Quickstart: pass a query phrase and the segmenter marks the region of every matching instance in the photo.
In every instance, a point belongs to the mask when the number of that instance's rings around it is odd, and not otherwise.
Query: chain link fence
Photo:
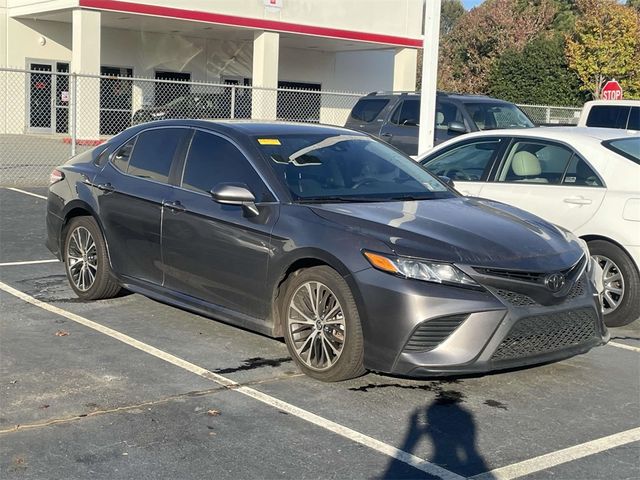
[[[136,78],[126,75],[126,69],[118,76],[72,74],[65,71],[0,69],[0,182],[0,186],[45,185],[52,169],[73,156],[96,146],[130,126],[157,120],[174,118],[207,119],[262,119],[344,125],[349,113],[362,94],[285,88],[271,89],[242,85],[235,81],[223,84]]]
[[[45,185],[52,169],[73,156],[96,146],[130,126],[151,121],[172,118],[213,119],[269,119],[337,125],[344,125],[350,111],[363,93],[346,93],[284,88],[273,89],[253,87],[235,80],[222,84],[139,78],[132,78],[130,69],[115,69],[115,75],[82,75],[69,73],[67,68],[53,70],[53,66],[42,65],[46,70],[24,70],[0,68],[0,135],[0,186]],[[580,108],[521,105],[523,109],[536,124],[576,124]]]
[[[557,125],[577,125],[582,108],[580,107],[562,107],[531,105],[518,105],[529,117],[535,125],[539,126],[548,125],[552,126]]]

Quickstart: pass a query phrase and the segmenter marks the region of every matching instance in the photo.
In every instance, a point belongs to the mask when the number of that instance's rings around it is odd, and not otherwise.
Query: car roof
[[[602,105],[619,106],[640,106],[640,100],[631,100],[595,100],[589,101],[585,103],[585,107],[588,106]]]
[[[341,127],[309,123],[280,121],[271,121],[246,119],[222,120],[218,119],[214,120],[198,119],[171,119],[142,124],[141,127],[147,127],[156,125],[173,126],[188,126],[230,132],[234,132],[246,135],[269,135],[302,134],[349,135],[368,136],[364,133]]]
[[[615,139],[619,138],[640,136],[640,132],[631,130],[627,130],[608,128],[586,127],[536,127],[538,128],[515,129],[503,129],[487,130],[476,132],[472,132],[452,139],[439,145],[425,154],[419,155],[419,159],[425,158],[425,156],[459,142],[476,138],[503,136],[526,137],[534,137],[567,142],[588,141],[599,143],[603,141]]]
[[[510,102],[485,95],[467,94],[461,94],[438,91],[437,94],[438,99],[447,99],[461,102],[488,103],[512,104]],[[404,96],[414,99],[420,99],[421,95],[419,92],[373,92],[359,99],[387,99]]]

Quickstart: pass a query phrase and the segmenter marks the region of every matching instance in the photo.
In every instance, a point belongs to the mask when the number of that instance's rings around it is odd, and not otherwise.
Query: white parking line
[[[0,263],[0,267],[11,266],[32,265],[37,264],[54,263],[61,262],[57,259],[48,259],[44,260],[22,261],[14,262],[10,262]]]
[[[617,447],[634,442],[640,441],[640,427],[622,432],[547,454],[471,477],[471,480],[506,480],[513,479],[551,468],[555,466],[576,460]]]
[[[252,388],[241,385],[233,380],[208,370],[115,330],[73,313],[39,300],[0,281],[0,289],[30,304],[88,327],[155,357],[275,408],[290,414],[385,455],[396,459],[428,474],[447,480],[464,480],[464,477],[409,453],[354,430]],[[474,476],[471,480],[510,480],[582,458],[640,440],[640,427],[622,432],[536,457]],[[625,346],[636,351],[636,347]]]
[[[38,198],[47,200],[46,199],[48,198],[45,196],[41,195],[23,190],[16,188],[11,187],[7,187],[7,189],[16,192],[21,193],[32,196]]]
[[[249,387],[243,386],[230,379],[205,369],[183,359],[137,340],[127,335],[73,313],[39,300],[4,283],[0,282],[0,289],[28,303],[107,335],[139,350],[233,390],[325,429],[352,441],[370,448],[380,453],[396,459],[430,475],[438,477],[444,480],[465,480],[462,476],[431,463],[414,455],[332,421],[285,402]]]
[[[614,342],[610,341],[607,345],[636,352],[640,353],[640,347],[637,347],[617,342]]]

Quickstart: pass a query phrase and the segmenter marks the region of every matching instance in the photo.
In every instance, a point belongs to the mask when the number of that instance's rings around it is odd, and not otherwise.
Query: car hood
[[[319,216],[384,242],[397,254],[428,259],[469,265],[546,272],[562,270],[574,265],[583,255],[582,247],[574,235],[522,210],[497,202],[478,198],[461,197],[448,199],[400,202],[320,204],[309,207]]]

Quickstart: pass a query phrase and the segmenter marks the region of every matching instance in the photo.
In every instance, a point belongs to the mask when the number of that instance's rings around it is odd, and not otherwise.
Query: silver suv
[[[420,95],[415,93],[393,93],[373,92],[359,100],[353,108],[346,122],[345,127],[366,132],[378,137],[409,155],[418,155],[418,132],[420,112]],[[535,126],[523,111],[512,103],[485,96],[448,94],[438,91],[436,107],[435,144],[441,143],[458,135],[474,131],[507,128],[527,128]]]

